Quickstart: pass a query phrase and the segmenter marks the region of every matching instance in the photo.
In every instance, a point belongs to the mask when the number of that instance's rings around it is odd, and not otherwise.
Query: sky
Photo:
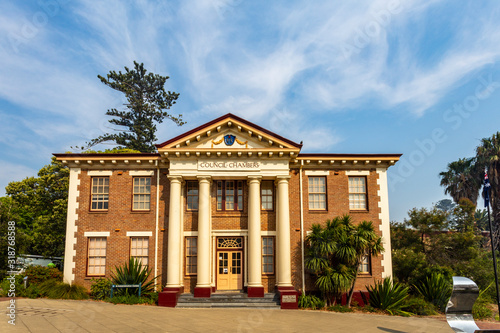
[[[182,115],[187,124],[181,127],[167,121],[158,126],[158,142],[162,142],[227,113],[235,114],[296,142],[304,141],[302,153],[403,153],[402,159],[388,171],[390,219],[403,222],[412,207],[429,207],[447,197],[439,183],[439,173],[446,170],[447,164],[460,158],[473,156],[480,140],[500,130],[500,4],[496,1],[380,0],[362,1],[258,1],[229,0],[199,1],[106,1],[54,0],[26,1],[3,0],[0,6],[0,197],[7,183],[35,175],[42,166],[50,163],[52,153],[66,152],[110,130],[106,109],[123,107],[123,95],[103,85],[96,76],[133,67],[133,61],[142,62],[150,72],[170,76],[165,89],[181,94],[169,112]]]

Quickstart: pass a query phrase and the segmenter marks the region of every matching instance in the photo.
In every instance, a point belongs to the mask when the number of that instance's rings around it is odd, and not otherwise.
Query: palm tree
[[[493,230],[498,230],[498,226],[500,222],[500,132],[498,132],[490,138],[483,138],[480,145],[476,148],[476,154],[477,164],[483,169],[487,167],[489,179],[491,186],[491,194],[490,199],[493,216]]]
[[[324,227],[319,224],[313,224],[311,234],[307,236],[306,241],[307,250],[306,259],[306,266],[316,277],[316,284],[322,293],[327,303],[330,304],[333,298],[334,302],[343,292],[348,292],[348,300],[347,305],[350,306],[351,301],[358,272],[358,268],[364,256],[367,254],[377,255],[383,251],[382,240],[376,233],[372,222],[364,221],[357,225],[353,225],[350,215],[345,215],[327,221]]]
[[[481,177],[479,165],[476,162],[476,158],[462,158],[456,161],[449,163],[447,171],[439,173],[441,180],[440,185],[445,187],[445,194],[449,194],[457,205],[461,198],[467,198],[475,205],[477,205],[477,198],[479,194],[479,190],[481,187]]]

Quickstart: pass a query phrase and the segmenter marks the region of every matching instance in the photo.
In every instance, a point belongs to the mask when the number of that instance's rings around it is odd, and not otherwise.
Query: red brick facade
[[[65,258],[66,264],[73,265],[74,279],[65,270],[65,279],[90,288],[92,276],[88,275],[88,250],[89,236],[106,232],[106,256],[105,277],[110,277],[115,267],[128,261],[130,255],[131,237],[126,233],[137,232],[149,232],[148,264],[151,269],[156,267],[162,286],[166,284],[170,189],[171,163],[161,152],[143,158],[144,162],[137,160],[136,156],[114,155],[93,155],[83,156],[75,154],[56,155],[58,159],[68,164],[74,170],[78,170],[79,185],[70,184],[76,194],[77,208],[75,218],[71,221],[73,212],[68,212],[68,226],[72,223],[76,226],[75,239],[76,256]],[[398,159],[399,155],[384,156],[324,155],[322,159],[332,161],[328,163],[304,161],[308,158],[292,153],[285,159],[282,152],[290,143],[277,135],[270,138],[281,143],[274,156],[280,156],[279,162],[288,167],[288,184],[290,225],[291,283],[298,292],[303,289],[301,235],[305,237],[313,223],[323,223],[328,219],[350,213],[354,222],[372,221],[377,232],[389,243],[388,235],[382,235],[381,224],[390,222],[381,220],[385,192],[381,188],[386,180],[380,178],[380,170],[385,170]],[[236,235],[244,237],[243,254],[243,275],[247,274],[246,269],[248,217],[249,187],[246,177],[241,172],[234,175],[216,173],[211,177],[210,198],[211,206],[212,260],[211,267],[213,283],[217,281],[217,260],[216,237],[226,235]],[[198,229],[198,211],[187,210],[186,188],[182,185],[182,222],[181,231],[182,239],[181,282],[184,286],[184,292],[193,292],[197,282],[197,275],[188,275],[186,271],[186,237],[196,236]],[[275,292],[277,281],[277,248],[276,244],[277,230],[277,198],[275,185],[273,192],[273,210],[262,210],[260,221],[262,236],[274,236],[274,274],[262,274],[262,283],[265,292]],[[243,180],[243,210],[217,211],[217,180]],[[103,170],[109,178],[109,205],[106,211],[91,211],[92,180],[93,174],[89,175],[89,170]],[[150,209],[146,211],[132,211],[133,195],[133,172],[151,173]],[[348,171],[361,171],[366,180],[367,209],[360,211],[349,209],[349,188]],[[326,178],[326,210],[309,210],[309,175],[311,171],[323,173]],[[371,258],[371,274],[359,275],[355,289],[362,290],[376,279],[382,279],[384,272],[382,258],[390,253]],[[305,287],[309,290],[315,289],[313,279],[306,273]],[[302,172],[302,213],[300,201],[300,176]],[[185,176],[182,181],[197,181],[196,176]],[[264,135],[272,135],[255,125],[254,133],[258,130]],[[278,178],[264,174],[261,180],[275,180]],[[264,156],[269,150],[263,149],[262,158],[270,158],[272,153]],[[357,166],[357,158],[367,160]],[[249,124],[236,117],[242,126]],[[250,133],[248,140],[254,139],[255,134]],[[303,230],[301,230],[301,216],[303,216]],[[157,249],[157,260],[155,264],[155,249]],[[196,129],[187,133],[197,134]],[[231,130],[236,125],[228,124]],[[193,155],[185,154],[192,160]],[[296,148],[292,146],[286,153]],[[258,152],[258,148],[248,148]],[[339,163],[334,161],[348,159]],[[275,144],[269,139],[269,145]],[[207,150],[200,148],[203,153]]]

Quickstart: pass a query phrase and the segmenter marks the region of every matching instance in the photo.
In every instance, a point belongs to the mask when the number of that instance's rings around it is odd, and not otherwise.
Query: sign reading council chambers
[[[256,171],[260,170],[260,162],[216,162],[198,161],[198,170],[241,170]]]

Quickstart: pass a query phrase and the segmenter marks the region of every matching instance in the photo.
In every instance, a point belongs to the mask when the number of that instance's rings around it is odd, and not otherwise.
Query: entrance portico
[[[248,297],[264,297],[265,289],[293,289],[291,282],[290,221],[288,183],[290,170],[289,163],[299,152],[300,146],[237,121],[228,119],[194,130],[157,147],[165,163],[169,163],[170,198],[168,233],[167,291],[177,291],[177,296],[184,287],[180,271],[186,264],[181,256],[184,244],[182,236],[186,231],[196,239],[196,273],[189,277],[197,279],[193,292],[195,297],[209,297],[214,290],[246,290]],[[197,181],[198,191],[198,203],[197,214],[193,215],[193,225],[198,224],[196,229],[187,230],[181,218],[186,194],[181,188],[181,183]],[[222,250],[214,244],[221,233],[232,233],[241,234],[242,248],[235,250]],[[272,217],[271,230],[263,229],[262,211],[266,209],[261,201],[262,190],[261,183],[266,182],[267,199],[271,205]],[[267,272],[263,273],[263,235],[273,234],[274,244],[265,249],[272,249],[272,258],[266,253]],[[276,282],[273,288],[263,286],[263,274],[272,273]],[[231,219],[239,223],[238,228],[228,224]],[[222,225],[213,221],[223,220]]]

